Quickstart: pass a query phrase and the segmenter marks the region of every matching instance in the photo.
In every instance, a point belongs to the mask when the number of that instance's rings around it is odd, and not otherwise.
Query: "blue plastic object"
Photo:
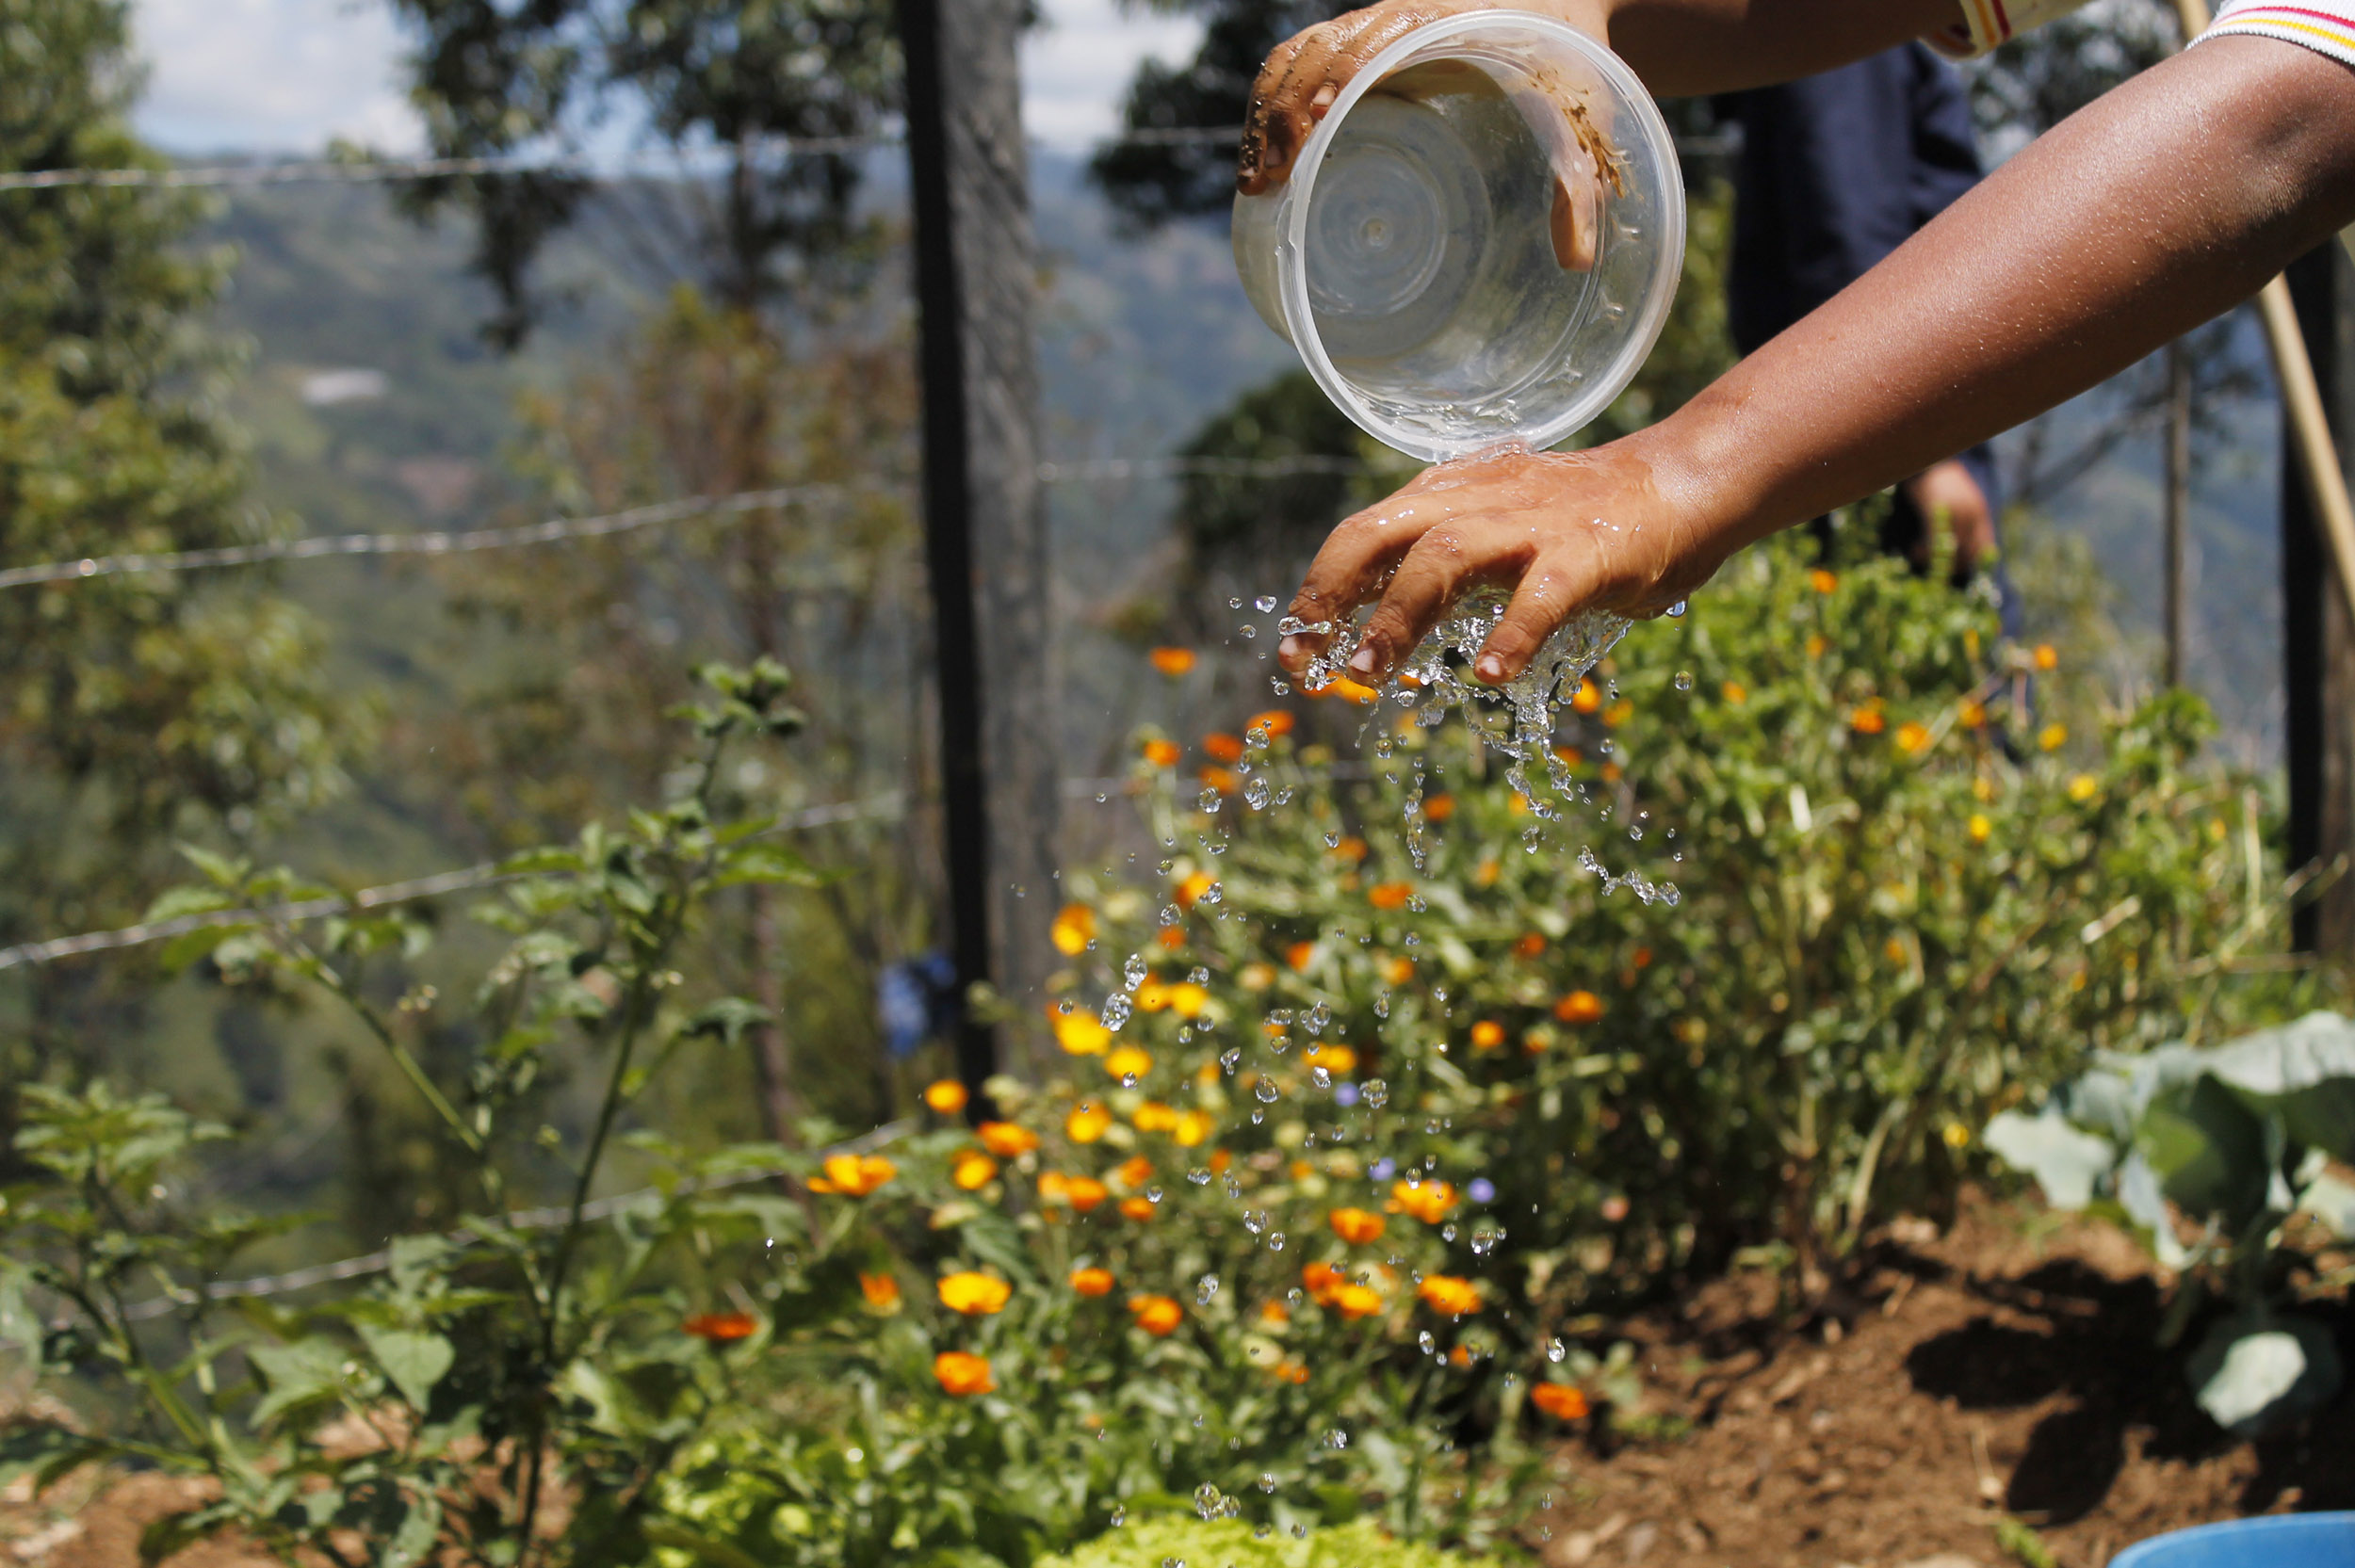
[[[2169,1533],[2141,1542],[2112,1559],[2108,1568],[2355,1568],[2355,1511],[2267,1516],[2224,1522]]]

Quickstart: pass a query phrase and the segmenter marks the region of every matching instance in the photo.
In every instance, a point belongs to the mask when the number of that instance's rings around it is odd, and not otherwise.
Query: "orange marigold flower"
[[[1384,1304],[1381,1296],[1369,1286],[1357,1284],[1345,1284],[1333,1293],[1329,1304],[1346,1319],[1353,1321],[1379,1312]]]
[[[1112,1031],[1104,1026],[1094,1012],[1086,1010],[1076,1010],[1069,1013],[1056,1015],[1053,1024],[1053,1030],[1058,1043],[1065,1052],[1076,1056],[1099,1055],[1106,1051],[1112,1039]]]
[[[968,1092],[962,1083],[953,1079],[940,1079],[928,1084],[921,1092],[923,1103],[931,1109],[942,1115],[953,1115],[963,1110],[968,1102]]]
[[[1533,1387],[1530,1395],[1531,1402],[1543,1413],[1556,1419],[1567,1421],[1581,1419],[1588,1414],[1588,1401],[1582,1391],[1570,1385],[1541,1382]]]
[[[1871,700],[1854,710],[1849,717],[1849,727],[1857,734],[1867,736],[1878,736],[1886,727],[1886,717],[1877,700]]]
[[[1139,1132],[1157,1133],[1173,1131],[1178,1123],[1179,1114],[1176,1108],[1162,1102],[1147,1101],[1139,1106],[1132,1118],[1132,1123]]]
[[[1156,938],[1157,943],[1165,949],[1178,949],[1184,946],[1187,939],[1183,928],[1175,926],[1161,928],[1157,931]]]
[[[1082,1101],[1067,1114],[1064,1123],[1065,1134],[1075,1142],[1094,1143],[1110,1129],[1113,1120],[1111,1111],[1099,1102]]]
[[[1313,961],[1317,951],[1317,943],[1310,941],[1302,941],[1289,945],[1286,950],[1286,962],[1295,972],[1305,972]]]
[[[1326,1302],[1348,1283],[1338,1269],[1327,1262],[1316,1261],[1305,1265],[1302,1271],[1303,1286],[1309,1297],[1321,1304]]]
[[[1136,1327],[1156,1337],[1164,1337],[1176,1331],[1183,1320],[1182,1309],[1175,1299],[1161,1295],[1139,1295],[1129,1299],[1128,1304]]]
[[[1368,890],[1368,900],[1378,910],[1396,911],[1405,907],[1414,891],[1412,884],[1402,881],[1390,881],[1376,884]]]
[[[1525,1031],[1522,1038],[1524,1052],[1534,1055],[1541,1053],[1554,1044],[1554,1035],[1550,1026],[1539,1025]]]
[[[950,1350],[937,1353],[934,1363],[934,1375],[941,1388],[951,1397],[966,1397],[992,1392],[996,1387],[990,1365],[984,1358],[968,1352]]]
[[[1494,855],[1484,856],[1475,868],[1474,877],[1475,885],[1485,889],[1495,885],[1500,879],[1502,867],[1501,863]]]
[[[1984,704],[1974,700],[1965,700],[1959,706],[1957,712],[1958,721],[1964,728],[1976,729],[1983,727],[1987,721],[1987,713]]]
[[[1180,677],[1191,671],[1196,663],[1196,655],[1192,649],[1176,646],[1160,646],[1151,650],[1148,658],[1154,669],[1164,675],[1173,678]]]
[[[1648,967],[1654,959],[1650,947],[1638,946],[1633,951],[1631,957],[1631,962],[1633,967],[1640,970]]]
[[[1151,1054],[1136,1046],[1123,1046],[1110,1052],[1103,1060],[1106,1071],[1116,1079],[1124,1081],[1132,1078],[1141,1079],[1150,1073],[1154,1064]]]
[[[1309,1370],[1300,1362],[1288,1358],[1277,1363],[1272,1369],[1272,1375],[1278,1380],[1299,1385],[1306,1384],[1309,1380]]]
[[[1060,1172],[1048,1171],[1039,1173],[1036,1184],[1037,1192],[1042,1202],[1049,1204],[1064,1204],[1069,1201],[1070,1179]]]
[[[1447,1357],[1448,1365],[1459,1370],[1467,1368],[1472,1364],[1472,1356],[1468,1347],[1458,1344],[1451,1349]]]
[[[1453,794],[1442,793],[1426,798],[1422,805],[1422,814],[1428,821],[1435,824],[1443,823],[1450,819],[1454,813],[1456,802]]]
[[[1741,682],[1729,680],[1721,686],[1721,696],[1729,705],[1742,705],[1746,703],[1747,695],[1746,687]]]
[[[1076,1212],[1086,1214],[1098,1206],[1110,1197],[1109,1189],[1103,1182],[1092,1176],[1081,1175],[1069,1178],[1065,1186],[1065,1200]]]
[[[1328,1215],[1329,1226],[1343,1242],[1353,1245],[1366,1244],[1379,1238],[1387,1228],[1387,1223],[1381,1215],[1358,1207],[1345,1206],[1333,1209]]]
[[[1514,944],[1513,952],[1520,958],[1532,959],[1541,956],[1547,948],[1548,941],[1542,933],[1534,930],[1521,935]]]
[[[1583,679],[1572,698],[1572,705],[1575,711],[1583,715],[1595,713],[1602,706],[1603,701],[1601,692],[1592,679]]]
[[[1200,1016],[1206,1010],[1210,1000],[1210,994],[1204,986],[1189,981],[1181,981],[1168,987],[1169,1008],[1181,1018],[1190,1020]]]
[[[1170,987],[1162,982],[1148,979],[1141,984],[1134,994],[1137,1011],[1148,1013],[1165,1010],[1170,1005]]]
[[[1115,1169],[1114,1175],[1124,1185],[1132,1188],[1142,1188],[1152,1179],[1154,1170],[1152,1163],[1145,1156],[1138,1155],[1130,1157]]]
[[[1338,858],[1354,864],[1363,861],[1369,852],[1369,845],[1364,838],[1354,835],[1349,835],[1341,838],[1330,852]]]
[[[821,1163],[823,1176],[810,1179],[806,1185],[814,1191],[857,1197],[868,1195],[894,1178],[898,1171],[892,1161],[882,1156],[843,1154],[827,1156]]]
[[[1478,1312],[1483,1302],[1476,1284],[1468,1279],[1441,1274],[1426,1275],[1418,1287],[1418,1296],[1436,1311],[1455,1317]]]
[[[996,1276],[965,1269],[943,1276],[935,1286],[942,1305],[964,1316],[989,1316],[1001,1312],[1011,1299],[1011,1285]]]
[[[1080,955],[1096,937],[1097,929],[1095,913],[1084,904],[1075,902],[1064,905],[1057,913],[1050,926],[1050,940],[1057,950],[1067,956]]]
[[[1599,1021],[1604,1015],[1605,1006],[1600,997],[1590,990],[1577,989],[1558,1000],[1553,1010],[1556,1018],[1567,1024],[1586,1025]]]
[[[1262,1304],[1259,1316],[1263,1322],[1278,1325],[1289,1323],[1291,1317],[1290,1311],[1283,1301],[1272,1299]]]
[[[1892,936],[1885,941],[1884,947],[1885,957],[1893,964],[1906,964],[1909,959],[1909,951],[1903,940],[1895,936]]]
[[[1600,717],[1607,726],[1616,727],[1623,724],[1632,717],[1634,710],[1632,701],[1621,699],[1604,709]]]
[[[1221,731],[1205,736],[1201,743],[1204,753],[1218,761],[1230,764],[1240,762],[1244,754],[1245,749],[1242,741],[1235,736]]]
[[[2046,725],[2038,734],[2038,742],[2040,749],[2049,752],[2056,750],[2067,742],[2068,731],[2065,725],[2057,721]]]
[[[1806,638],[1804,645],[1806,654],[1811,657],[1819,657],[1827,650],[1827,640],[1821,633],[1811,633]]]
[[[2057,668],[2058,658],[2057,653],[2054,646],[2048,643],[2042,643],[2036,646],[2032,655],[2032,661],[2035,669],[2040,671],[2050,672]]]
[[[1221,767],[1204,767],[1198,770],[1197,777],[1202,784],[1222,795],[1230,796],[1237,794],[1242,786],[1240,777],[1230,769]]]
[[[1173,896],[1176,902],[1182,908],[1191,908],[1217,884],[1216,879],[1206,871],[1197,870],[1189,874],[1178,883]]]
[[[1209,1162],[1209,1168],[1214,1174],[1223,1174],[1231,1166],[1232,1158],[1231,1151],[1222,1148],[1213,1151]]]
[[[1505,1037],[1505,1030],[1502,1025],[1492,1020],[1483,1020],[1474,1024],[1470,1031],[1470,1042],[1476,1049],[1493,1049],[1502,1045]]]
[[[1265,711],[1254,716],[1245,726],[1246,734],[1255,731],[1263,733],[1269,738],[1279,738],[1291,735],[1295,727],[1295,717],[1287,710],[1276,709]]]
[[[1389,1207],[1394,1212],[1403,1212],[1427,1224],[1437,1224],[1443,1221],[1456,1205],[1457,1194],[1452,1184],[1442,1180],[1426,1179],[1415,1185],[1404,1180],[1393,1183]]]
[[[1117,1207],[1122,1216],[1133,1221],[1142,1223],[1151,1221],[1157,1215],[1157,1205],[1148,1198],[1141,1194],[1123,1199]]]
[[[1209,1115],[1197,1109],[1189,1109],[1179,1113],[1172,1131],[1174,1140],[1181,1147],[1188,1148],[1197,1147],[1207,1140],[1214,1129],[1214,1123]]]
[[[1828,594],[1834,591],[1837,586],[1838,579],[1835,574],[1828,570],[1820,567],[1811,570],[1809,574],[1810,582],[1814,590],[1822,594]]]
[[[987,1152],[1002,1158],[1015,1158],[1037,1148],[1040,1142],[1036,1135],[1019,1124],[1001,1121],[983,1122],[975,1132]]]
[[[951,1169],[951,1178],[954,1185],[963,1190],[974,1191],[987,1185],[999,1172],[999,1166],[996,1160],[977,1150],[966,1150],[955,1157]]]
[[[1601,779],[1606,784],[1617,783],[1623,775],[1623,769],[1617,762],[1606,762],[1600,770]]]
[[[1893,738],[1899,750],[1908,755],[1916,755],[1928,748],[1931,742],[1931,734],[1926,726],[1915,721],[1908,721],[1899,725]]]
[[[1074,1269],[1067,1278],[1072,1290],[1084,1297],[1099,1298],[1108,1294],[1114,1288],[1116,1282],[1114,1275],[1105,1268],[1091,1266]]]
[[[869,1307],[882,1311],[896,1308],[901,1298],[901,1290],[896,1276],[887,1272],[861,1272],[857,1276],[863,1298]]]
[[[714,1344],[734,1342],[750,1336],[759,1330],[759,1321],[748,1313],[732,1312],[697,1314],[687,1318],[680,1325],[687,1334]]]
[[[1336,676],[1321,687],[1302,688],[1310,698],[1337,697],[1364,705],[1377,702],[1381,694],[1378,689],[1345,676]]]
[[[1156,738],[1145,740],[1141,749],[1144,759],[1153,767],[1164,768],[1173,768],[1181,760],[1182,751],[1177,744],[1164,738]]]
[[[1354,1047],[1340,1042],[1313,1043],[1304,1054],[1303,1062],[1311,1068],[1320,1067],[1334,1075],[1345,1075],[1355,1070],[1359,1059]]]
[[[1383,979],[1391,986],[1402,986],[1413,980],[1416,971],[1414,962],[1403,956],[1395,956],[1383,961],[1380,970]]]

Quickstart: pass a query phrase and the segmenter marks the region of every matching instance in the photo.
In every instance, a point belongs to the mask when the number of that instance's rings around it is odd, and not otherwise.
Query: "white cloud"
[[[315,153],[338,135],[386,152],[410,153],[421,145],[418,122],[404,100],[399,80],[401,38],[382,0],[135,0],[138,51],[150,69],[148,91],[135,118],[142,134],[173,153]],[[1046,0],[1048,24],[1025,41],[1022,65],[1028,125],[1034,138],[1060,149],[1080,149],[1117,128],[1119,100],[1137,63],[1148,55],[1174,61],[1192,53],[1201,29],[1193,20],[1125,12],[1114,0]]]

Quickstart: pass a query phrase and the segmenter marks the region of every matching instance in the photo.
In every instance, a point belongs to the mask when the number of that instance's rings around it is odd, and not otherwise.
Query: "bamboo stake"
[[[2292,433],[2299,470],[2316,512],[2350,616],[2355,616],[2355,509],[2331,432],[2315,374],[2299,330],[2286,278],[2275,277],[2257,295],[2261,316],[2279,380],[2284,417]],[[2212,19],[2207,0],[2174,0],[2186,45],[2207,28]]]

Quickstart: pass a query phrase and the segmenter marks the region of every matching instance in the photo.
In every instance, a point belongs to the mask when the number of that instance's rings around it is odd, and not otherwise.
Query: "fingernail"
[[[1354,671],[1363,674],[1372,674],[1377,670],[1378,656],[1372,643],[1360,646],[1349,661],[1349,668]]]
[[[1279,660],[1289,665],[1297,662],[1305,656],[1307,651],[1298,636],[1287,636],[1278,643],[1277,652]]]
[[[1498,684],[1505,679],[1505,670],[1502,658],[1493,655],[1483,655],[1476,663],[1476,672],[1481,680],[1489,684]]]

